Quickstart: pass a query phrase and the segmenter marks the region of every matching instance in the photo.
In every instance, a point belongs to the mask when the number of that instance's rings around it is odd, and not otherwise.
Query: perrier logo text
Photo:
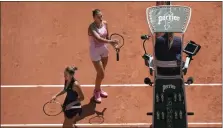
[[[174,15],[171,11],[166,13],[162,16],[158,16],[158,25],[160,25],[163,20],[165,23],[164,28],[165,26],[166,31],[169,27],[170,29],[170,23],[174,21],[180,21],[180,17],[178,16],[174,16]]]

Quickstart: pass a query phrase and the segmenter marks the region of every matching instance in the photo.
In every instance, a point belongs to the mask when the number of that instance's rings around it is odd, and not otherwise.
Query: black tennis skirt
[[[65,110],[66,106],[66,105],[70,104],[68,103],[63,105],[64,111],[64,115],[68,118],[70,119],[73,118],[73,117],[78,115],[79,117],[82,113],[82,108],[78,108],[67,110]],[[75,106],[79,106],[82,104],[78,103],[80,104],[73,105]]]

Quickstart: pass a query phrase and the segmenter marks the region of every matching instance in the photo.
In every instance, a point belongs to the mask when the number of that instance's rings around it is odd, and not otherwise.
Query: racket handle
[[[119,61],[119,53],[117,51],[116,56],[116,60]]]

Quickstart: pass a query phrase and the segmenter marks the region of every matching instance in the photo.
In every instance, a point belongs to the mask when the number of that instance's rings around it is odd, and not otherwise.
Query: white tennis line
[[[137,126],[144,127],[148,127],[152,124],[150,123],[107,123],[103,124],[76,124],[76,126],[83,127],[128,127]],[[61,124],[1,124],[1,127],[60,127],[63,125]],[[209,122],[211,123],[205,122],[198,122],[196,123],[187,123],[190,125],[222,125],[222,123],[220,122]]]
[[[64,87],[64,85],[1,85],[1,88],[30,88],[43,87],[47,87],[45,88],[52,87],[52,88],[59,87]],[[150,85],[142,84],[107,84],[105,85],[100,85],[103,87],[145,87]],[[189,86],[222,86],[222,83],[211,83],[209,84],[192,84]],[[80,85],[83,87],[93,87],[96,85],[91,84],[93,85]]]

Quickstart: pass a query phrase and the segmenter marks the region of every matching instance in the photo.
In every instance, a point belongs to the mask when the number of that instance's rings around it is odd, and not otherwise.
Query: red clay
[[[107,90],[110,95],[107,99],[103,99],[103,101],[100,105],[88,104],[90,100],[92,92],[92,88],[84,88],[84,94],[87,96],[83,104],[87,104],[89,105],[85,105],[83,115],[87,117],[80,121],[80,123],[88,123],[91,116],[95,116],[94,110],[101,112],[104,108],[108,109],[104,112],[105,123],[151,123],[151,117],[146,116],[146,113],[152,111],[152,87],[116,87],[118,88],[110,87],[106,87],[105,90]],[[4,124],[17,123],[17,124],[21,123],[62,123],[63,117],[63,113],[59,116],[55,117],[49,117],[45,115],[42,111],[42,107],[45,102],[50,99],[53,94],[57,93],[61,89],[57,88],[6,88],[1,91],[3,99],[1,99],[3,105],[2,110],[1,116],[2,116],[1,122]],[[217,91],[223,89],[220,86],[216,87],[187,87],[187,95],[188,111],[196,113],[195,115],[188,118],[190,122],[221,122],[221,105],[221,91]],[[63,100],[62,96],[59,100]],[[14,95],[9,95],[9,93],[12,94]],[[210,90],[207,92],[206,90]]]
[[[61,84],[62,72],[65,66],[73,64],[77,65],[80,69],[77,76],[82,84],[93,84],[95,77],[95,71],[90,61],[88,48],[89,46],[87,32],[88,24],[92,21],[91,10],[95,8],[99,8],[103,11],[105,18],[109,23],[110,33],[116,32],[122,34],[125,38],[125,45],[121,52],[120,62],[116,62],[115,57],[115,53],[111,48],[109,63],[106,72],[106,77],[104,83],[115,84],[142,83],[144,78],[147,74],[147,70],[141,57],[143,53],[142,44],[139,36],[148,32],[148,26],[146,22],[145,10],[147,7],[154,6],[155,2],[87,2],[31,2],[2,2],[1,8],[2,14],[2,64],[2,84]],[[193,12],[189,26],[185,36],[185,41],[193,40],[201,45],[202,49],[199,54],[195,57],[195,61],[191,63],[191,68],[188,73],[196,78],[196,83],[221,83],[221,6],[221,2],[174,2],[173,4],[187,5],[191,7]]]
[[[123,35],[125,39],[125,45],[120,54],[120,61],[116,63],[115,53],[111,48],[109,63],[106,70],[105,84],[130,84],[143,83],[143,80],[148,74],[147,70],[141,57],[143,53],[142,44],[139,35],[149,33],[146,21],[145,10],[147,7],[154,6],[156,2],[1,2],[1,18],[2,22],[1,45],[1,83],[5,85],[10,84],[63,84],[63,70],[65,66],[75,64],[79,69],[77,76],[81,84],[93,84],[95,77],[95,71],[89,57],[87,27],[92,20],[91,11],[96,8],[102,9],[105,17],[109,24],[110,33],[119,33]],[[185,35],[185,41],[192,40],[200,44],[202,47],[200,53],[194,58],[187,76],[194,76],[196,83],[221,83],[221,49],[221,22],[222,16],[221,7],[221,2],[172,2],[174,4],[190,6],[192,10],[191,22]],[[62,115],[52,118],[44,116],[42,112],[42,104],[54,94],[58,89],[54,88],[12,89],[1,89],[2,97],[2,123],[58,123],[62,121]],[[97,106],[97,110],[101,110],[105,107],[109,107],[105,114],[107,123],[134,122],[151,122],[151,117],[146,117],[145,113],[151,110],[152,96],[152,91],[149,87],[145,88],[135,88],[125,87],[117,88],[113,87],[105,89],[109,92],[109,99],[103,100],[102,104]],[[221,91],[220,87],[189,87],[187,96],[188,104],[188,109],[196,113],[195,117],[189,117],[189,121],[206,122],[221,122]],[[87,103],[92,93],[92,88],[83,88],[87,97],[84,103]],[[80,121],[86,123],[89,117]],[[18,109],[14,109],[12,105],[18,106]],[[151,50],[151,45],[148,45],[148,49]],[[151,44],[150,40],[147,44]]]

